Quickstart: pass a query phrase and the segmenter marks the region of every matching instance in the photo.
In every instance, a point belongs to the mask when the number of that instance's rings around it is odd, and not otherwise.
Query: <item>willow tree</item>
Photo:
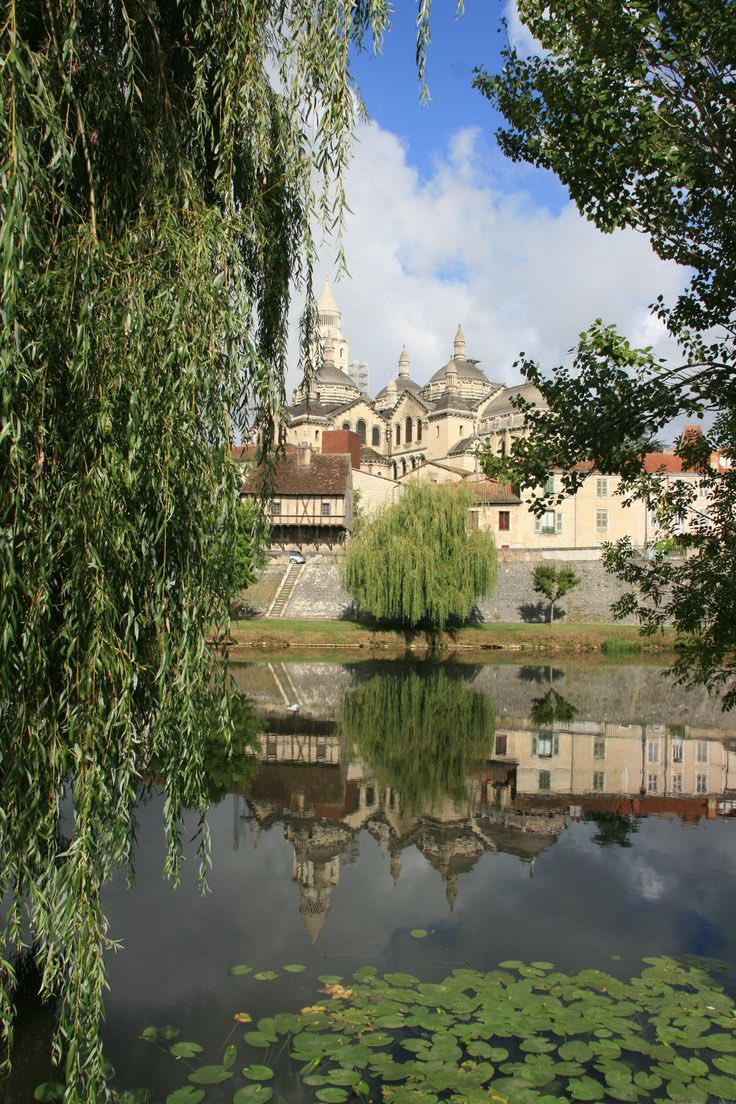
[[[345,696],[340,708],[339,727],[353,750],[368,766],[380,788],[390,787],[398,792],[403,810],[418,814],[429,813],[433,805],[447,798],[459,803],[467,799],[469,777],[490,754],[495,733],[495,701],[472,689],[464,677],[443,671],[418,671],[384,672],[359,685]]]
[[[226,620],[229,595],[217,569],[236,524],[235,474],[227,458],[235,436],[255,425],[265,460],[273,448],[283,398],[288,308],[293,287],[301,285],[310,305],[314,215],[334,230],[343,206],[342,178],[356,105],[349,68],[352,45],[379,40],[388,14],[384,0],[311,1],[111,0],[9,0],[0,32],[2,110],[0,368],[0,713],[0,895],[7,904],[0,953],[2,1026],[9,1052],[12,1030],[12,950],[31,940],[42,972],[42,992],[63,997],[54,1056],[64,1064],[67,1099],[104,1097],[98,1020],[105,977],[103,953],[109,942],[98,890],[107,871],[131,854],[137,786],[153,757],[167,786],[168,872],[176,877],[178,815],[182,804],[201,805],[206,790],[203,763],[206,733],[228,734],[231,724],[225,680],[206,641]],[[426,1],[418,35],[420,59],[426,40]],[[302,322],[307,349],[309,306]]]
[[[423,625],[443,631],[449,621],[463,621],[467,619],[477,598],[493,594],[497,578],[495,541],[490,533],[469,529],[469,508],[472,502],[472,491],[466,487],[434,485],[416,482],[407,485],[401,499],[364,527],[348,547],[342,566],[342,584],[355,597],[359,611],[371,613],[374,617],[412,627]]]

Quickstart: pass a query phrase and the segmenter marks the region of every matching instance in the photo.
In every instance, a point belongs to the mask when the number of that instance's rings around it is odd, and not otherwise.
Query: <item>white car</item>
[[[305,564],[306,561],[304,556],[301,552],[297,551],[293,551],[289,554],[288,561],[291,564]]]

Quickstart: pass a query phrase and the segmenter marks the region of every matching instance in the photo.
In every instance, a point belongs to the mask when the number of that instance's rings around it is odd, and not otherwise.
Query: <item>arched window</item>
[[[377,425],[372,428],[372,447],[380,447],[381,440],[380,437],[380,429]]]
[[[365,420],[359,419],[356,424],[356,432],[359,437],[361,444],[364,445],[366,444],[366,425]]]
[[[401,444],[401,430],[400,423],[397,423],[395,427],[395,443],[397,447]]]
[[[413,423],[411,417],[407,416],[405,420],[405,443],[410,444],[413,439]]]
[[[345,430],[350,431],[351,427],[349,422],[343,422],[342,425],[342,430]]]
[[[392,462],[392,471],[393,479],[396,480],[397,478],[397,466],[396,461]]]
[[[417,420],[416,432],[416,436],[417,442],[421,442],[422,438],[422,421],[420,417]]]
[[[412,471],[415,470],[416,464],[416,459],[413,455],[411,458],[411,467]]]
[[[407,469],[407,464],[405,459],[402,459],[402,475],[406,475]]]
[[[318,440],[319,438],[319,429],[315,430],[315,440]]]
[[[500,444],[499,454],[502,458],[506,456],[506,442],[505,438],[502,438]]]

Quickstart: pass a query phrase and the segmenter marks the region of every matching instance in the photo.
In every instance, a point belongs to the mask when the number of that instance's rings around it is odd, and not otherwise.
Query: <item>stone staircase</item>
[[[265,614],[266,618],[283,618],[284,611],[296,588],[305,565],[289,563],[287,566],[280,584]]]

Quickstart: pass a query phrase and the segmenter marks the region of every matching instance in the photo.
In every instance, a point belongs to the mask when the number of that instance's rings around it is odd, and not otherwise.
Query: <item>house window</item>
[[[545,484],[544,491],[545,495],[549,495],[554,494],[555,490],[555,478],[553,474],[550,474],[547,478]]]
[[[535,532],[548,535],[562,532],[562,512],[546,511],[541,515],[537,516],[535,520]]]
[[[647,740],[647,761],[650,763],[659,763],[659,740]]]
[[[543,770],[539,772],[539,791],[549,791],[551,788],[551,772],[547,770]]]
[[[683,794],[683,774],[678,772],[672,776],[672,784],[671,788],[673,794]]]
[[[532,735],[532,755],[546,758],[559,756],[559,734],[548,731],[541,731]]]
[[[417,419],[416,428],[416,436],[417,442],[421,442],[422,438],[422,423],[421,419]]]
[[[463,437],[464,435],[464,425],[461,424],[459,427],[459,437]]]
[[[608,509],[596,509],[596,531],[599,533],[604,533],[608,532]]]
[[[597,497],[608,497],[608,477],[598,477],[596,481],[596,491]]]
[[[365,421],[359,418],[356,425],[356,431],[362,445],[366,445],[366,433],[367,429]]]
[[[395,442],[396,446],[399,446],[401,442],[401,430],[400,425],[398,422],[395,427]]]
[[[328,517],[331,513],[331,503],[328,501],[322,501],[321,506],[321,513],[323,517]]]
[[[504,756],[507,754],[507,735],[500,735],[495,737],[495,755]]]
[[[647,776],[647,794],[657,794],[659,791],[659,776],[655,773],[649,773]]]
[[[412,443],[413,437],[413,423],[411,417],[406,417],[405,422],[405,443],[408,444]]]
[[[499,511],[498,520],[498,527],[500,531],[510,531],[510,511]]]
[[[381,440],[380,437],[380,428],[375,425],[372,429],[372,447],[380,447]]]
[[[708,763],[708,742],[704,740],[698,740],[696,743],[696,759],[697,763]]]
[[[479,510],[470,510],[469,514],[470,530],[479,530]]]
[[[279,517],[281,514],[281,502],[273,502],[271,508],[271,513],[272,517]]]
[[[603,792],[605,789],[605,771],[595,771],[593,774],[593,792]]]
[[[707,773],[696,773],[696,794],[706,794],[708,791],[708,777]]]
[[[672,762],[678,764],[683,763],[683,739],[678,737],[673,739],[671,747],[672,749]]]
[[[593,758],[597,760],[601,760],[605,759],[606,749],[606,743],[605,736],[597,736],[594,738],[593,751]]]
[[[351,427],[350,423],[348,422],[343,422],[342,425],[342,430],[345,431],[350,431]]]

